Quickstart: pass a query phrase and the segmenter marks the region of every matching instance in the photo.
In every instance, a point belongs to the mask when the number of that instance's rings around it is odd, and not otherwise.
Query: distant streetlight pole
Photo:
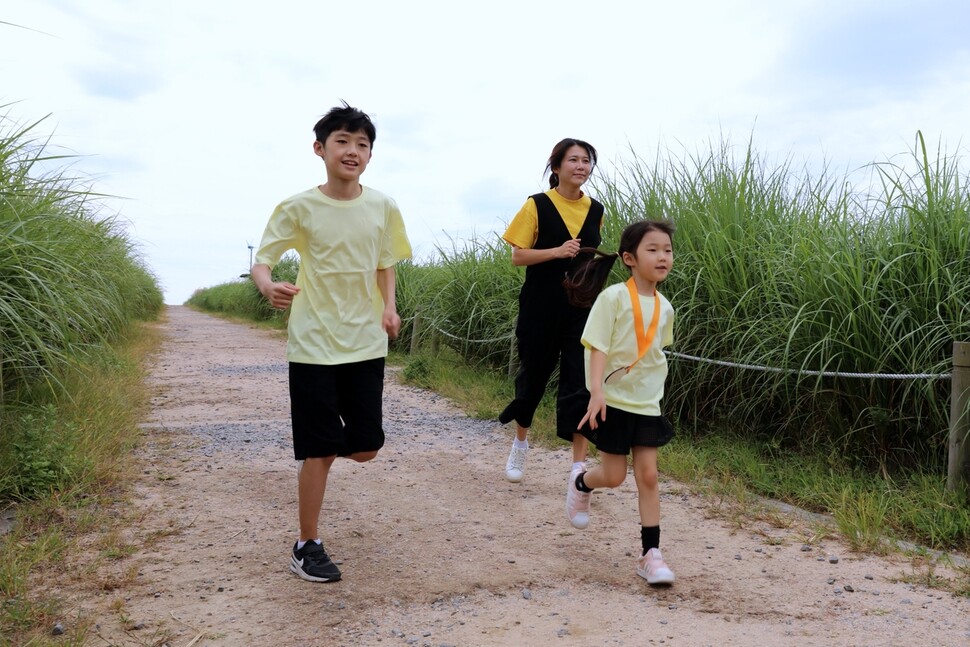
[[[251,278],[251,270],[253,263],[253,254],[254,246],[251,244],[247,244],[249,251],[250,256],[249,257],[250,262],[247,272],[240,274],[240,278]]]

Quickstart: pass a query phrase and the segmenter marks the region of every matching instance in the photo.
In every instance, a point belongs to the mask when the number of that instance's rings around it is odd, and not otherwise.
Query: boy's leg
[[[336,456],[305,459],[299,472],[298,481],[298,511],[300,530],[300,542],[320,538],[319,529],[319,522],[330,468]]]
[[[340,366],[337,386],[338,406],[344,425],[345,450],[340,455],[360,463],[375,459],[386,440],[382,424],[382,412],[385,362],[384,357]]]
[[[342,424],[337,409],[336,378],[333,366],[289,363],[289,384],[293,433],[294,458],[301,462],[298,473],[298,517],[300,528],[299,540],[293,546],[289,570],[305,580],[316,582],[333,582],[341,580],[341,573],[326,552],[319,534],[319,522],[330,467],[343,444]]]

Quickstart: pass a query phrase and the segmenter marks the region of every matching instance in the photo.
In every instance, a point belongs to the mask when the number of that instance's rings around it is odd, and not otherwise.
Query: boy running
[[[396,338],[402,323],[396,309],[394,264],[412,255],[402,216],[393,199],[360,183],[360,177],[370,161],[377,130],[367,114],[344,103],[331,109],[314,127],[313,152],[325,162],[327,182],[291,197],[278,204],[264,231],[251,274],[257,288],[274,308],[292,307],[288,321],[287,353],[294,453],[298,466],[298,497],[299,537],[292,550],[290,570],[307,581],[337,582],[342,576],[323,546],[318,527],[330,468],[338,455],[360,462],[373,460],[384,443],[382,424],[382,393],[388,338]],[[271,270],[287,250],[295,250],[301,259],[296,285],[272,281]]]

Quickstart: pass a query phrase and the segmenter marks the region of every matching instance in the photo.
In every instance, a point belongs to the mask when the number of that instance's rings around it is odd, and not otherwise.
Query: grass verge
[[[100,536],[96,560],[106,562],[130,550],[121,531],[128,520],[117,512],[117,503],[126,496],[126,489],[134,474],[131,453],[140,436],[136,424],[144,417],[149,397],[145,379],[145,361],[159,344],[157,327],[144,324],[135,326],[121,342],[86,364],[74,366],[63,379],[64,391],[49,402],[18,417],[20,438],[33,438],[36,467],[32,472],[34,499],[21,503],[16,510],[16,522],[11,531],[0,537],[0,645],[85,645],[91,629],[81,618],[75,624],[65,620],[75,615],[55,588],[77,582],[97,570],[98,563],[81,565],[74,559],[80,552],[80,540],[85,534],[96,530]],[[68,454],[55,464],[44,457],[42,449],[49,444],[55,436],[57,450]],[[42,484],[48,488],[42,494],[39,489]]]

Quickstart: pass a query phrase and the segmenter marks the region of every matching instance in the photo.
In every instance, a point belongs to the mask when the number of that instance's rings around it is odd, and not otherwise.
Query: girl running
[[[567,516],[575,527],[585,527],[589,521],[590,493],[597,487],[615,488],[623,483],[627,474],[627,455],[631,453],[638,495],[642,551],[636,565],[637,573],[651,584],[672,584],[675,576],[666,564],[659,549],[660,517],[657,459],[658,449],[673,439],[674,429],[659,409],[668,368],[662,349],[672,343],[674,312],[672,306],[657,290],[657,286],[671,271],[673,260],[672,243],[673,225],[666,221],[637,221],[622,231],[617,255],[599,253],[565,283],[571,300],[579,305],[595,300],[582,336],[582,342],[586,349],[586,375],[590,398],[586,412],[577,429],[597,447],[601,455],[601,464],[571,477],[566,503]],[[618,256],[629,269],[632,276],[627,281],[602,289],[613,263]]]

